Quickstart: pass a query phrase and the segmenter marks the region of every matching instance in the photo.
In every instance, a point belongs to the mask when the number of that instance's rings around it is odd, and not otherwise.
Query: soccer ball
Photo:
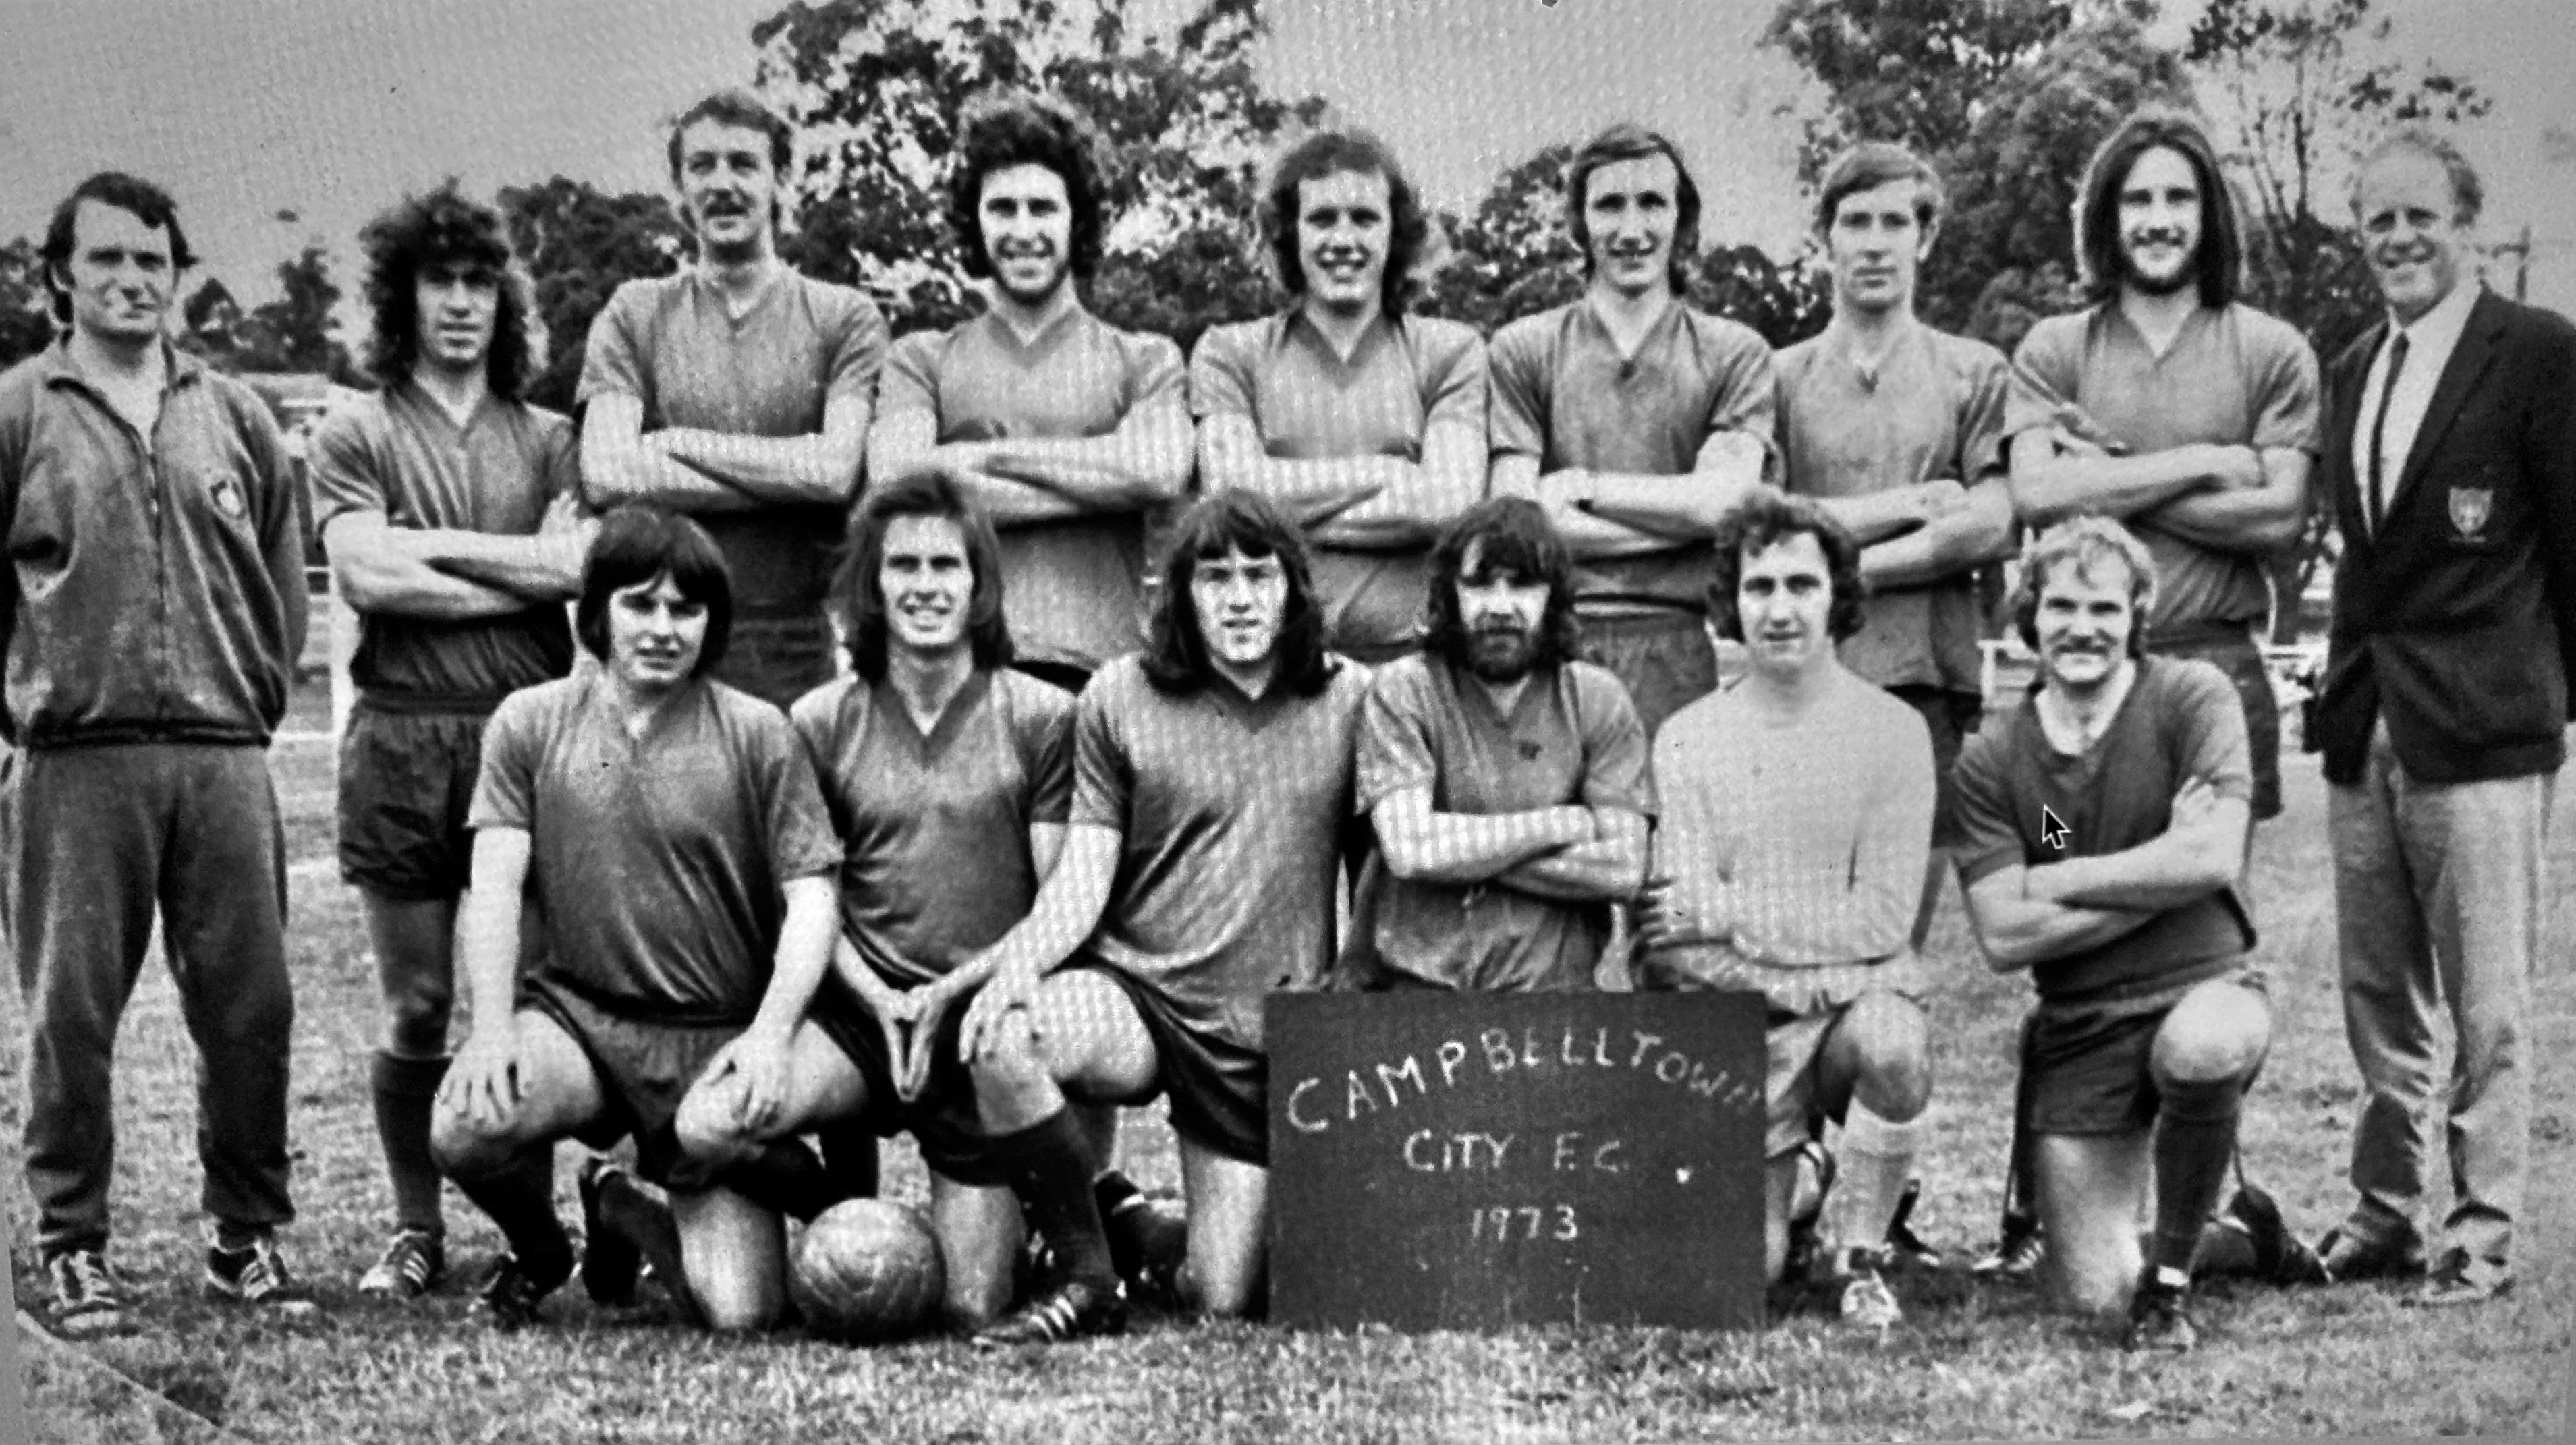
[[[808,1327],[815,1333],[862,1343],[887,1342],[919,1332],[931,1322],[944,1292],[944,1265],[935,1239],[913,1210],[878,1199],[864,1198],[840,1202],[807,1225],[790,1254],[788,1291]]]

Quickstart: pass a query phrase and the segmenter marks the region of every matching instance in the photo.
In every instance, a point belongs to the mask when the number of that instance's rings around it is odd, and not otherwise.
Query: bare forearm
[[[2015,971],[2039,963],[2092,950],[2133,932],[2154,916],[2153,912],[2093,909],[2027,900],[2024,906],[2010,910],[2008,917],[1981,916],[1977,933],[1991,965],[1998,971]]]
[[[514,1011],[522,903],[516,891],[469,889],[460,903],[457,918],[458,949],[475,1019],[506,1023]]]
[[[2195,492],[2162,504],[2139,518],[2167,533],[2217,552],[2258,556],[2270,553],[2297,540],[2305,519],[2304,497],[2294,492],[2285,495],[2269,487],[2251,489]]]
[[[1544,898],[1572,901],[1622,901],[1635,897],[1642,889],[1646,871],[1643,850],[1627,839],[1603,839],[1562,848],[1508,868],[1493,879],[1499,885]]]
[[[2215,479],[2195,448],[2179,448],[2140,456],[2092,456],[2060,455],[2013,464],[2011,486],[2017,515],[2025,526],[2038,529],[2081,514],[2125,518],[2211,484]],[[2025,436],[2015,446],[2048,447],[2044,436]]]
[[[584,452],[584,489],[601,510],[621,504],[648,504],[692,514],[748,511],[762,504],[752,493],[662,453],[640,447],[596,454]]]
[[[588,537],[572,532],[520,536],[442,529],[419,532],[423,560],[435,571],[513,593],[526,602],[560,602],[576,595]]]
[[[2029,870],[2028,885],[2031,898],[2078,908],[2161,911],[2194,903],[2232,882],[2235,870],[2231,865],[2159,839],[2119,854],[2040,865]]]
[[[774,503],[826,505],[845,505],[852,495],[861,458],[859,445],[823,433],[792,437],[760,437],[674,427],[654,435],[654,441],[672,460],[761,500]]]
[[[948,474],[967,498],[998,528],[1067,519],[1085,515],[1090,509],[1073,498],[1038,485],[969,468],[949,470]]]
[[[1911,499],[1911,487],[1847,496],[1813,498],[1819,507],[1844,525],[1864,547],[1924,529],[1922,519]]]
[[[340,595],[353,609],[366,614],[385,614],[436,621],[459,621],[511,615],[531,606],[528,597],[467,578],[449,575],[427,563],[405,557],[379,556],[363,560],[345,557],[337,561],[333,571]]]
[[[837,936],[836,885],[829,875],[790,880],[785,887],[786,908],[771,974],[752,1027],[785,1031],[792,1028],[804,1015],[817,987],[831,963]]]
[[[2011,553],[2015,531],[2010,497],[2002,488],[1989,486],[1971,494],[1967,502],[1933,518],[1927,525],[1906,534],[1865,547],[1862,558],[1862,578],[1871,589],[1915,587],[1946,580]]]
[[[1504,814],[1471,814],[1381,809],[1378,830],[1387,854],[1389,871],[1411,881],[1464,886],[1489,881],[1508,870],[1539,857],[1591,839],[1593,830],[1587,811],[1578,807],[1559,807]]]
[[[1590,473],[1589,495],[1576,504],[1595,515],[1678,541],[1702,541],[1723,526],[1755,491],[1757,480],[1727,472],[1697,472],[1662,476],[1606,473]]]
[[[1089,438],[1013,438],[999,444],[989,468],[1002,475],[1061,494],[1087,510],[1112,513],[1134,512],[1179,498],[1187,487],[1191,459],[1184,428],[1180,436],[1165,435],[1166,428],[1149,428]]]

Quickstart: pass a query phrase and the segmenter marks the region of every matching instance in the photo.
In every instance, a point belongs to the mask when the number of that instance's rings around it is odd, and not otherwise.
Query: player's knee
[[[2269,1016],[2260,999],[2243,988],[2226,985],[2188,995],[2158,1030],[2151,1052],[2151,1068],[2159,1081],[2188,1084],[2215,1083],[2247,1077],[2261,1062],[2269,1045]]]
[[[1933,1084],[1927,1022],[1920,1006],[1898,995],[1874,993],[1855,1001],[1840,1028],[1845,1034],[1854,1084],[1854,1096],[1880,1117],[1901,1123],[1916,1116],[1927,1106]]]
[[[740,1120],[738,1090],[728,1081],[694,1087],[684,1097],[671,1125],[681,1153],[694,1164],[718,1169],[740,1161],[751,1153],[756,1143]]]
[[[453,1007],[453,990],[445,981],[417,980],[387,997],[386,1035],[388,1050],[402,1058],[433,1058],[444,1054]]]
[[[994,1090],[1013,1095],[1046,1082],[1047,1071],[1025,1011],[1014,1010],[993,1021],[976,1056],[969,1064],[969,1073],[979,1091]]]
[[[516,1153],[516,1142],[503,1127],[476,1122],[461,1110],[441,1107],[433,1111],[431,1135],[432,1159],[443,1174],[460,1179],[487,1177],[507,1170]]]

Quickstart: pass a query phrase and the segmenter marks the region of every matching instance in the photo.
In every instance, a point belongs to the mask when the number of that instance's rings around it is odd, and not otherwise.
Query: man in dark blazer
[[[2421,1116],[2436,1092],[2433,1009],[2446,1002],[2456,1034],[2446,1139],[2455,1197],[2418,1303],[2474,1304],[2511,1288],[2510,1243],[2524,1201],[2531,1091],[2527,1020],[2545,896],[2545,829],[2576,670],[2576,329],[2560,316],[2502,300],[2478,283],[2473,236],[2483,192],[2476,172],[2446,139],[2412,128],[2391,134],[2363,159],[2354,198],[2361,242],[2390,317],[2340,358],[2329,379],[2325,485],[2342,534],[2327,673],[2315,719],[2328,779],[2345,1026],[2365,1083],[2350,1174],[2359,1199],[2319,1248],[2337,1279],[2419,1274],[2429,1258],[2415,1219],[2425,1187]]]

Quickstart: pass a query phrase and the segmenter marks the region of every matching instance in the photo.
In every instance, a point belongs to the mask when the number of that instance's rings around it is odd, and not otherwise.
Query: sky
[[[273,266],[311,239],[330,247],[346,278],[359,225],[397,195],[455,174],[479,192],[562,174],[617,191],[660,187],[663,122],[709,89],[751,78],[750,28],[784,0],[435,0],[7,0],[12,59],[0,98],[0,237],[38,233],[53,202],[83,175],[106,166],[130,169],[170,186],[206,267],[249,305],[274,294]],[[1613,119],[1642,118],[1673,134],[1703,176],[1710,239],[1792,250],[1802,223],[1793,172],[1797,108],[1815,106],[1818,92],[1787,60],[1754,44],[1776,0],[1267,0],[1273,31],[1258,64],[1275,92],[1325,94],[1343,116],[1385,133],[1435,204],[1468,207],[1497,171],[1553,140],[1575,140]],[[2399,57],[2430,57],[2477,79],[2498,104],[2468,142],[2488,176],[2490,241],[2533,227],[2532,300],[2576,311],[2576,38],[2565,0],[2381,0]],[[1188,0],[1136,0],[1146,21],[1184,11]],[[2188,17],[2197,0],[2165,0],[2172,17]]]

